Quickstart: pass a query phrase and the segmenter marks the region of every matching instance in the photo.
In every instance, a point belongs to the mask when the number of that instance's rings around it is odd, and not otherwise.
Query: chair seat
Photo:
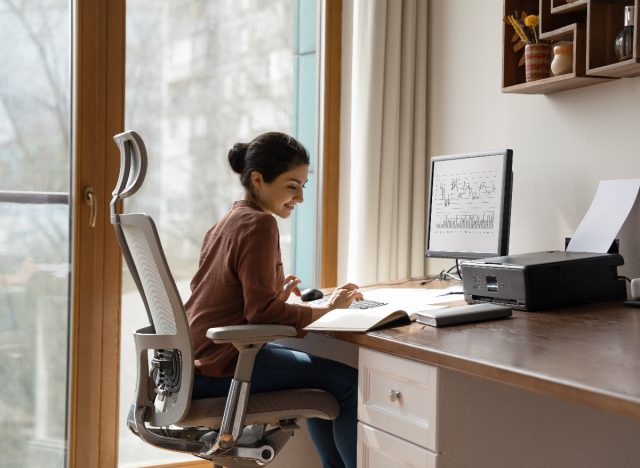
[[[244,424],[255,424],[276,422],[280,420],[303,418],[318,418],[331,420],[336,418],[339,412],[339,406],[334,396],[322,390],[312,389],[295,389],[281,391],[258,393],[252,394],[249,400]],[[188,413],[177,425],[184,427],[208,427],[215,429],[220,427],[227,397],[221,397],[192,400]]]

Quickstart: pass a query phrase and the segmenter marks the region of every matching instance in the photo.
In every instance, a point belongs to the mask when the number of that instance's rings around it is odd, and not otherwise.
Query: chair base
[[[212,461],[214,467],[235,468],[259,467],[268,465],[276,456],[286,443],[293,435],[294,431],[299,428],[294,420],[285,420],[279,425],[265,431],[267,424],[245,426],[235,446],[226,450],[222,450],[216,447],[215,443],[218,436],[217,431],[201,427],[174,427],[162,429],[148,426],[142,421],[141,417],[144,412],[144,407],[137,408],[132,404],[127,423],[129,428],[134,434],[152,445],[164,449],[186,453],[190,453],[198,457]]]
[[[200,457],[213,461],[213,467],[221,466],[228,468],[235,468],[258,467],[265,466],[275,459],[276,456],[292,436],[295,430],[299,428],[295,423],[290,423],[280,427],[275,427],[260,435],[260,439],[251,441],[255,434],[263,431],[264,427],[250,429],[246,441],[242,441],[244,434],[239,440],[239,444],[223,453],[215,453],[210,455],[200,454]]]

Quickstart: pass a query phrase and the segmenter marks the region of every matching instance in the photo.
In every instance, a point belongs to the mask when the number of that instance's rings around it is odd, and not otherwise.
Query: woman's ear
[[[262,189],[264,184],[264,180],[262,174],[256,171],[252,171],[251,176],[252,185],[255,189],[260,190]]]

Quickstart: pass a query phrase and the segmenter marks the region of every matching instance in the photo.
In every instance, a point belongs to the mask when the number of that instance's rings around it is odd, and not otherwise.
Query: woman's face
[[[282,218],[288,218],[293,211],[296,204],[304,201],[303,190],[308,178],[308,165],[301,165],[293,168],[281,174],[270,183],[266,183],[260,173],[255,171],[252,174],[252,179],[254,190],[255,199],[261,209],[266,212],[277,215]]]

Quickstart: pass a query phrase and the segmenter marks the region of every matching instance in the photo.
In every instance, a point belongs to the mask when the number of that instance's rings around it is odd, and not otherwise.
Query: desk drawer
[[[429,365],[361,348],[359,356],[359,372],[358,419],[374,427],[428,449],[437,450],[436,439],[437,391],[438,368]]]
[[[358,441],[357,464],[358,468],[399,468],[403,467],[420,468],[437,468],[438,455],[430,451],[388,434],[380,430],[373,428],[362,423],[358,423]]]

